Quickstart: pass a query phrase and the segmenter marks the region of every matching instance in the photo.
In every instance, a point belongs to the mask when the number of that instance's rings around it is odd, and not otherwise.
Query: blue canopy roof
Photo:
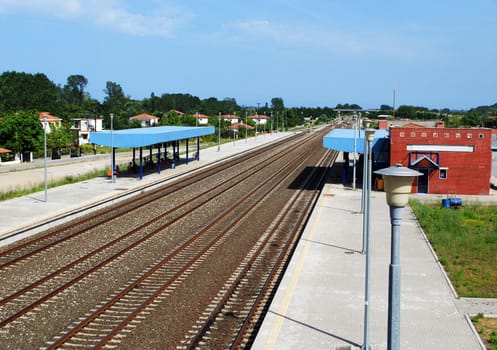
[[[348,129],[334,129],[323,137],[323,146],[326,148],[344,152],[354,152],[354,136],[356,140],[356,153],[364,153],[364,130],[360,130]],[[375,146],[380,140],[385,139],[388,135],[388,130],[375,130],[375,134],[372,143],[373,152],[375,150]]]
[[[213,134],[215,133],[215,128],[211,126],[197,127],[173,126],[162,126],[158,127],[154,127],[127,129],[110,131],[91,132],[89,138],[91,143],[117,148],[128,148],[143,147],[161,143],[198,137]]]

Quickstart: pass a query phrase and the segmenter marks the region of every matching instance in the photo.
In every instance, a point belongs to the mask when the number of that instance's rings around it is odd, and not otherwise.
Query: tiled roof
[[[50,112],[40,112],[39,115],[39,120],[42,121],[46,118],[49,123],[52,122],[58,122],[62,120],[61,118],[51,115]]]
[[[147,114],[140,114],[129,118],[129,119],[134,120],[156,120],[160,118],[158,117]]]
[[[10,153],[11,151],[11,150],[4,148],[0,148],[0,153]]]
[[[253,119],[270,119],[270,117],[262,114],[258,114],[260,115],[254,115],[248,116],[248,118]]]
[[[222,115],[221,114],[220,118],[225,119],[239,119],[240,117],[236,115],[226,114]]]
[[[232,129],[237,129],[242,127],[247,129],[250,130],[254,129],[255,128],[250,125],[242,123],[238,122],[240,123],[235,123],[228,126],[226,128],[231,130]]]

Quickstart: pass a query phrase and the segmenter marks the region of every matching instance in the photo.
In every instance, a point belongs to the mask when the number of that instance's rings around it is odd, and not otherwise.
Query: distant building
[[[42,126],[42,128],[44,128],[47,133],[50,133],[51,129],[51,125],[58,128],[62,126],[62,119],[58,117],[51,115],[50,112],[40,112],[39,115],[39,120]],[[46,119],[46,123],[45,125],[45,121]]]
[[[208,125],[208,124],[210,117],[206,115],[197,113],[194,115],[197,120],[199,126],[200,125]]]
[[[235,124],[239,122],[239,116],[235,115],[227,114],[223,115],[221,115],[220,118],[224,121],[230,122],[231,124]]]
[[[263,125],[267,124],[270,117],[262,114],[258,114],[254,115],[248,116],[248,118],[253,120],[256,124],[257,125]]]
[[[103,130],[103,117],[89,117],[85,118],[73,118],[73,124],[70,129],[78,133],[78,144],[81,145],[90,143],[89,136],[90,132],[97,132]]]
[[[148,127],[156,125],[159,123],[160,118],[152,115],[146,114],[140,114],[129,118],[129,121],[139,121],[141,127]]]
[[[400,127],[390,127],[390,165],[400,164],[423,173],[413,182],[413,192],[422,193],[456,195],[454,194],[475,195],[488,195],[492,166],[492,153],[491,149],[492,133],[491,129],[481,128],[454,128],[432,127],[414,127],[407,125]]]

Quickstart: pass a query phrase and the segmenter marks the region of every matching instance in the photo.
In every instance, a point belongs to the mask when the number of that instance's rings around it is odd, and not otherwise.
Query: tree
[[[463,126],[467,126],[472,127],[482,125],[482,120],[478,114],[474,111],[473,111],[466,113],[461,119],[461,123]]]
[[[24,73],[20,73],[13,71],[5,72],[0,76],[0,111],[5,113],[26,110],[49,111],[55,113],[59,110],[57,101],[58,87],[43,74],[39,73],[35,74]]]
[[[128,119],[130,116],[125,113],[128,103],[132,102],[129,97],[125,96],[124,92],[121,86],[114,82],[108,81],[104,90],[107,96],[104,98],[104,102],[102,106],[102,111],[104,115],[104,124],[106,128],[110,129],[110,114],[114,114],[113,125],[113,129],[122,129],[128,127]]]
[[[82,106],[85,99],[85,92],[84,90],[89,81],[82,75],[72,75],[67,78],[67,83],[63,89],[63,94],[67,102],[74,104],[78,106]]]
[[[53,150],[55,149],[58,150],[71,147],[73,140],[73,136],[70,129],[69,125],[65,122],[62,127],[57,127],[53,125],[50,126],[50,131],[47,135],[47,147]]]
[[[271,99],[271,108],[276,110],[280,111],[284,110],[284,105],[283,98],[279,97],[275,97]]]
[[[0,144],[9,149],[16,151],[16,153],[23,154],[36,151],[40,148],[43,142],[43,129],[38,117],[35,113],[21,112],[15,113],[7,114],[0,123]]]
[[[160,121],[160,125],[181,125],[181,121],[179,115],[175,110],[172,110],[162,117]]]

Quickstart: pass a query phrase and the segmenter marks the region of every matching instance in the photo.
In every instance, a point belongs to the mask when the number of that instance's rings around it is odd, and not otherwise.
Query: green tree
[[[284,106],[283,98],[279,97],[275,97],[271,99],[271,108],[277,110],[277,111],[281,111],[284,110],[285,107]]]
[[[6,114],[0,124],[0,143],[2,146],[12,150],[19,154],[24,154],[37,151],[43,143],[43,128],[38,118],[37,114],[22,111],[17,113]]]
[[[181,120],[178,113],[177,114],[176,110],[171,110],[162,117],[160,121],[160,125],[181,125]]]
[[[63,89],[62,89],[65,100],[69,103],[74,104],[78,106],[82,106],[86,96],[84,91],[89,81],[82,75],[72,75],[67,78],[67,82]]]
[[[8,71],[0,75],[0,111],[6,113],[27,110],[49,111],[56,114],[59,110],[57,100],[57,96],[59,88],[43,74],[39,73],[35,74],[23,73],[12,71]]]
[[[474,111],[473,111],[466,113],[461,119],[461,124],[464,126],[474,127],[475,126],[482,125],[482,120],[480,116]]]
[[[64,123],[62,126],[58,127],[54,125],[50,125],[50,131],[47,135],[47,147],[53,150],[59,150],[63,148],[70,148],[73,143],[73,136],[68,123]]]

